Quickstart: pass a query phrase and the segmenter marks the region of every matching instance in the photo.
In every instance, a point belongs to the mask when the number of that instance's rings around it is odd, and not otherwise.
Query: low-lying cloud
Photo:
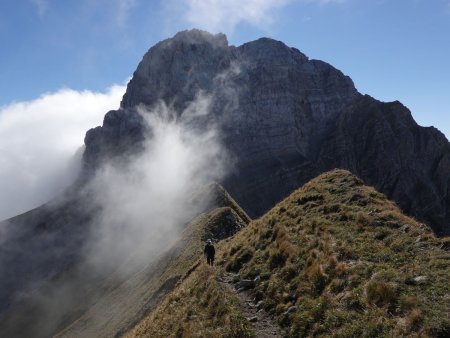
[[[76,268],[70,271],[70,278],[50,283],[50,287],[36,293],[30,293],[25,300],[40,310],[34,319],[36,337],[45,337],[53,335],[58,326],[72,314],[74,308],[83,309],[83,297],[100,297],[79,323],[74,330],[84,330],[86,325],[91,330],[119,319],[131,309],[125,304],[118,310],[103,312],[112,298],[103,288],[106,277],[110,286],[115,287],[125,281],[138,286],[144,277],[157,272],[159,267],[152,265],[177,242],[187,223],[209,207],[207,183],[221,180],[231,167],[229,156],[222,143],[218,125],[209,118],[213,99],[211,95],[200,92],[194,101],[187,105],[181,115],[162,102],[151,108],[146,107],[138,108],[139,113],[143,118],[147,132],[143,147],[139,153],[117,159],[111,158],[101,165],[79,192],[91,209],[96,211],[89,215],[89,227],[83,227],[83,239]],[[138,290],[117,288],[114,292],[114,301],[125,299],[135,301],[142,296]],[[78,227],[70,227],[67,231],[55,236],[65,236],[57,241],[70,241]],[[50,246],[51,257],[68,254],[55,248],[54,255]]]
[[[95,177],[89,185],[101,210],[100,218],[96,219],[86,256],[90,258],[96,269],[112,267],[117,270],[117,263],[132,254],[135,263],[139,264],[167,249],[170,243],[177,239],[183,225],[200,212],[203,206],[192,202],[193,193],[211,182],[222,180],[229,167],[228,156],[222,145],[216,126],[212,123],[206,123],[205,118],[209,111],[212,97],[200,93],[194,101],[190,103],[180,117],[162,102],[149,111],[143,107],[140,111],[148,128],[148,136],[146,140],[144,151],[130,159],[126,164],[108,163],[98,170]],[[196,128],[195,119],[203,120],[201,129]],[[126,269],[132,268],[128,261]]]
[[[4,219],[28,210],[48,201],[69,185],[78,173],[79,166],[85,132],[89,129],[100,124],[106,111],[117,108],[125,89],[125,85],[114,85],[104,92],[78,91],[67,89],[63,89],[56,92],[44,94],[35,100],[13,103],[0,108],[0,219]]]

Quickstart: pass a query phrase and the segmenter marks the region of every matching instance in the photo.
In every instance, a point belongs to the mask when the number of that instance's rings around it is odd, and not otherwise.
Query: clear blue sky
[[[320,59],[330,63],[351,77],[359,90],[383,101],[399,100],[411,109],[416,120],[423,125],[434,125],[450,136],[450,0],[250,0],[246,1],[228,0],[76,0],[0,0],[0,107],[15,101],[31,100],[46,92],[53,92],[65,87],[77,90],[84,89],[102,91],[114,84],[120,84],[130,77],[146,50],[160,40],[169,37],[179,30],[195,27],[227,33],[230,43],[236,45],[264,36],[275,38],[299,49],[311,58]]]

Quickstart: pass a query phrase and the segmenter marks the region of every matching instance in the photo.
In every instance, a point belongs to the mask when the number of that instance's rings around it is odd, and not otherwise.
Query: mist
[[[59,194],[65,188],[72,183],[79,173],[81,156],[83,151],[83,140],[85,132],[90,128],[100,124],[106,111],[118,107],[121,97],[125,91],[125,86],[116,86],[107,89],[104,93],[63,89],[53,93],[44,94],[37,99],[25,102],[16,102],[0,108],[0,220],[22,213],[47,202]]]
[[[88,188],[94,192],[95,202],[101,211],[93,226],[86,252],[89,263],[97,269],[113,268],[117,271],[117,262],[128,258],[138,265],[149,261],[154,256],[164,252],[178,237],[183,225],[194,217],[203,208],[202,204],[192,202],[193,193],[207,184],[219,180],[226,174],[230,158],[222,146],[218,129],[213,122],[202,124],[202,129],[196,128],[195,120],[200,119],[206,121],[205,117],[209,114],[212,98],[204,93],[199,93],[183,112],[179,114],[162,102],[150,109],[142,107],[138,109],[146,124],[147,134],[144,151],[128,160],[125,164],[111,162],[106,164],[97,171]],[[134,265],[128,259],[125,271],[130,271]]]
[[[105,311],[97,309],[92,305],[82,308],[94,299],[96,304],[109,304],[110,299],[107,290],[118,288],[124,282],[132,280],[131,276],[143,269],[151,274],[155,263],[174,246],[188,223],[208,206],[207,196],[199,194],[209,183],[222,180],[232,167],[232,158],[223,147],[219,127],[210,116],[214,96],[199,91],[195,99],[180,113],[162,101],[152,107],[138,107],[138,112],[142,117],[145,125],[146,135],[142,151],[129,157],[109,160],[97,169],[91,179],[76,193],[81,194],[83,202],[79,207],[89,209],[90,222],[78,230],[77,223],[62,232],[48,233],[48,237],[40,240],[48,256],[56,257],[67,254],[64,246],[51,246],[57,241],[72,243],[67,237],[82,236],[81,244],[77,249],[77,259],[74,265],[70,265],[56,279],[29,281],[30,285],[17,300],[40,311],[29,319],[17,318],[38,337],[53,335],[77,318],[73,308],[79,308],[89,312],[89,320],[96,322],[107,320]]]

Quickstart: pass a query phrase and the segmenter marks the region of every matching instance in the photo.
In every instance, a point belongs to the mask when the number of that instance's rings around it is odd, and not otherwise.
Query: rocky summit
[[[86,134],[85,173],[93,172],[103,160],[139,151],[144,139],[145,128],[142,116],[136,111],[143,105],[150,110],[162,100],[175,111],[176,118],[183,116],[190,104],[201,95],[207,95],[211,100],[210,113],[194,120],[197,128],[208,128],[212,120],[219,129],[223,142],[234,161],[233,169],[222,184],[252,217],[261,215],[288,194],[315,176],[334,168],[348,169],[393,199],[406,213],[430,225],[437,234],[450,234],[450,144],[443,134],[434,127],[421,127],[413,119],[409,110],[399,102],[381,102],[369,96],[360,94],[349,77],[325,62],[310,59],[295,48],[291,48],[279,41],[263,38],[235,47],[228,44],[226,36],[197,30],[181,32],[157,44],[146,53],[129,83],[119,109],[106,114],[103,126],[92,129]]]

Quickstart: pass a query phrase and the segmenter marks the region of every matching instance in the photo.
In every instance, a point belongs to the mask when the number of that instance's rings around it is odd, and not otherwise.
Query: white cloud
[[[46,202],[67,186],[74,178],[77,173],[77,167],[85,133],[88,129],[101,124],[104,114],[109,110],[118,108],[121,97],[125,91],[125,86],[116,84],[103,93],[88,91],[77,91],[69,89],[63,89],[53,93],[47,93],[32,101],[13,103],[0,108],[0,219],[10,217]],[[78,150],[78,161],[75,156]]]
[[[232,32],[237,25],[242,22],[247,22],[255,26],[261,27],[270,24],[273,19],[273,11],[281,8],[293,0],[249,0],[245,1],[235,0],[183,0],[187,8],[184,17],[185,20],[196,27],[215,32],[223,31],[228,32]]]
[[[317,3],[321,5],[325,5],[334,3],[338,4],[347,2],[349,0],[302,0],[305,2],[313,3]]]
[[[150,132],[144,146],[144,151],[128,159],[127,164],[106,163],[96,171],[96,175],[89,185],[90,193],[98,204],[102,214],[95,221],[92,234],[92,240],[88,245],[86,257],[97,269],[113,268],[116,272],[129,272],[135,265],[147,264],[153,255],[163,252],[178,235],[183,224],[199,213],[202,209],[200,196],[193,203],[192,198],[195,191],[209,183],[220,180],[231,167],[231,161],[222,145],[221,140],[212,121],[207,127],[195,128],[194,119],[204,119],[210,111],[212,97],[199,93],[195,100],[190,103],[178,119],[173,119],[176,113],[162,102],[149,111],[142,108],[140,112]],[[133,258],[126,259],[126,265],[121,267],[117,264],[132,253]]]
[[[123,28],[126,24],[130,12],[136,5],[136,0],[115,0],[116,10],[116,21],[118,26]]]
[[[48,9],[49,5],[49,0],[31,0],[31,2],[35,5],[38,12],[38,14],[40,17],[44,16]]]
[[[192,26],[214,32],[221,32],[232,33],[238,24],[245,22],[260,28],[266,28],[274,22],[276,13],[280,9],[291,3],[296,2],[296,0],[249,0],[245,1],[237,0],[181,0],[185,8],[183,19]],[[297,0],[297,2],[306,3],[315,3],[319,5],[327,5],[333,3],[343,3],[349,0]]]

